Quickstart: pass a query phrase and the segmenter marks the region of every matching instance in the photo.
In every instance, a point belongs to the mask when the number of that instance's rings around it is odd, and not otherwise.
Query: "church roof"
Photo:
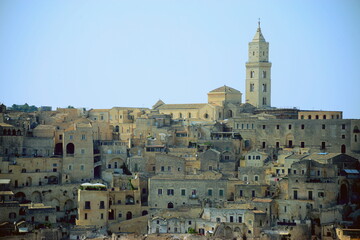
[[[207,105],[208,104],[165,104],[160,106],[156,109],[198,109],[203,107]]]
[[[253,42],[265,42],[265,39],[263,35],[262,34],[260,26],[260,22],[259,20],[258,25],[257,31],[252,41]]]
[[[165,104],[160,98],[153,106],[152,108],[155,109],[159,107],[160,106],[164,105]]]
[[[209,92],[212,93],[228,93],[241,92],[237,90],[228,86],[224,85],[224,86],[218,88],[211,91]]]

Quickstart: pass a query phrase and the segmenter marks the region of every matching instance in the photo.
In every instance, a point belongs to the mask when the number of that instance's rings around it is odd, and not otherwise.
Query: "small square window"
[[[345,139],[345,135],[342,135],[342,139]]]

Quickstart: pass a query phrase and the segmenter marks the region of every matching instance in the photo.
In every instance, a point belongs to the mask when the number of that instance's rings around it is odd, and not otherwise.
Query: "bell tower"
[[[246,64],[246,103],[249,103],[258,108],[267,108],[271,106],[271,64],[269,61],[269,44],[262,35],[260,25],[260,21],[259,19],[257,31],[253,39],[249,44],[248,49],[248,61]]]

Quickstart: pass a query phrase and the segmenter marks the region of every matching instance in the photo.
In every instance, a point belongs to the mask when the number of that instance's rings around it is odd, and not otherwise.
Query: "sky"
[[[0,102],[8,106],[26,103],[30,105],[60,107],[72,106],[92,109],[119,107],[151,107],[160,99],[166,103],[207,103],[207,92],[224,85],[232,87],[242,92],[245,102],[245,64],[247,60],[248,44],[255,34],[260,17],[263,36],[270,45],[272,106],[280,108],[295,107],[304,110],[328,110],[343,111],[344,118],[360,118],[360,1],[356,0],[279,0],[275,1],[261,0],[246,1],[194,0],[95,1],[91,0],[82,1],[58,0],[49,1],[1,0],[0,8]]]

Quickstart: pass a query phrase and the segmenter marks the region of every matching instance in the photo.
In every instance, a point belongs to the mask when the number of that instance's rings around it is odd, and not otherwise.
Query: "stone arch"
[[[223,236],[227,239],[231,239],[233,235],[233,232],[231,228],[232,227],[226,226],[224,230],[224,235],[226,236]]]
[[[360,133],[360,131],[358,126],[354,126],[353,131],[353,133]]]
[[[70,199],[69,199],[65,201],[64,205],[64,209],[65,211],[69,211],[74,208],[74,202]]]
[[[19,201],[19,203],[23,203],[26,199],[26,197],[25,193],[21,192],[17,192],[14,196],[15,200]]]
[[[167,208],[172,209],[170,208],[174,208],[174,204],[171,202],[170,201],[167,205]]]
[[[30,198],[33,203],[41,203],[42,201],[42,197],[40,192],[39,191],[35,191],[31,194],[31,198]]]
[[[58,143],[55,145],[54,154],[55,155],[63,155],[63,145],[62,143]]]
[[[60,202],[57,198],[53,198],[49,203],[50,206],[55,207],[56,211],[60,211]]]
[[[126,198],[126,205],[134,205],[135,204],[135,200],[133,196],[131,195],[127,195]]]
[[[68,143],[66,147],[66,153],[69,154],[74,154],[75,152],[75,145],[72,143]]]
[[[59,180],[57,176],[49,176],[48,179],[48,184],[58,184],[59,182]]]

